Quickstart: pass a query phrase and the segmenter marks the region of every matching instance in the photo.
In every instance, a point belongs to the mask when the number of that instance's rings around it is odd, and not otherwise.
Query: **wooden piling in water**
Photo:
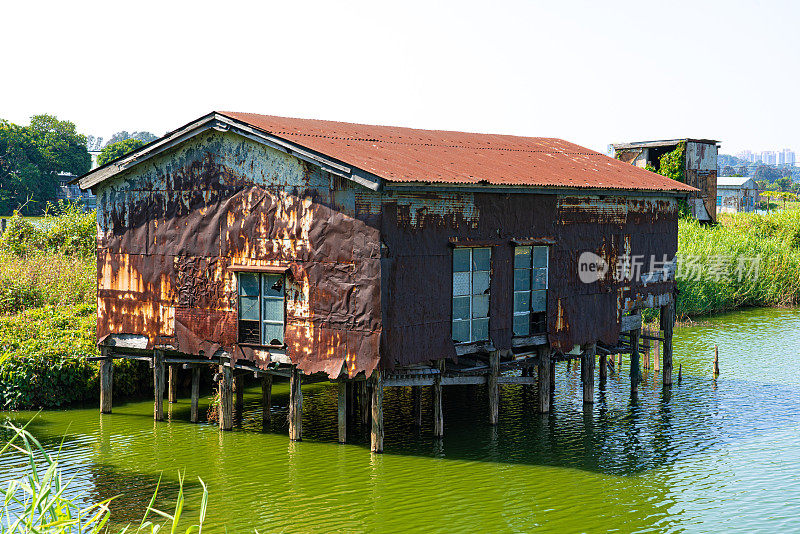
[[[444,429],[442,389],[442,380],[445,367],[445,359],[440,359],[435,363],[439,372],[434,376],[433,393],[433,406],[434,428],[434,437],[442,437],[444,433]]]
[[[365,425],[369,423],[371,414],[371,403],[370,384],[368,379],[360,382],[361,389],[360,400],[360,407],[361,411],[360,420]]]
[[[550,362],[550,370],[549,374],[550,388],[550,399],[552,400],[555,391],[556,377],[555,371],[556,367],[556,362],[551,357]],[[540,352],[540,363],[541,361],[541,356],[546,349],[542,349]],[[549,355],[549,349],[548,352]]]
[[[261,391],[262,413],[262,421],[266,422],[271,419],[271,406],[272,384],[272,375],[266,374],[261,377]]]
[[[218,384],[219,402],[218,409],[219,429],[225,431],[230,431],[233,427],[233,381],[232,370],[230,366],[220,365],[219,370],[221,378]]]
[[[341,379],[338,383],[337,422],[338,420],[338,442],[342,444],[346,443],[347,427],[347,382],[345,379]]]
[[[606,383],[607,379],[608,371],[608,361],[607,356],[605,352],[601,352],[599,356],[599,380],[601,385]]]
[[[630,367],[631,389],[631,393],[634,394],[638,392],[638,387],[641,377],[639,347],[640,335],[640,329],[631,330],[631,350]]]
[[[499,386],[498,382],[499,372],[499,351],[493,351],[489,353],[489,364],[490,370],[487,378],[487,382],[489,402],[489,425],[497,425],[499,418]]]
[[[583,402],[591,405],[594,401],[594,374],[596,351],[596,343],[588,343],[581,356],[581,374],[583,389]]]
[[[371,412],[371,451],[374,453],[383,453],[384,434],[383,415],[383,384],[381,371],[376,370],[373,375],[372,381]]]
[[[682,364],[679,364],[678,382],[679,384],[682,380]]]
[[[302,380],[301,373],[296,366],[292,366],[290,377],[290,386],[289,413],[288,417],[289,421],[289,437],[291,441],[301,441],[302,437],[302,391],[301,384]]]
[[[199,366],[195,365],[192,369],[191,398],[191,404],[190,421],[193,423],[197,423],[199,419],[199,411],[198,407],[199,401],[199,396],[200,376],[201,370]]]
[[[719,356],[718,345],[715,345],[714,366],[714,375],[717,376],[720,374],[719,363]]]
[[[177,402],[177,375],[178,373],[177,366],[173,364],[174,365],[168,365],[168,402],[171,404]]]
[[[654,371],[657,373],[660,369],[660,352],[659,354],[660,346],[660,341],[656,339],[655,343],[654,366]]]
[[[660,308],[660,326],[664,333],[663,358],[663,386],[672,386],[673,360],[673,331],[675,310],[674,301]]]
[[[551,355],[549,347],[539,349],[539,362],[538,370],[539,374],[537,378],[538,400],[538,409],[539,413],[549,413],[551,404]]]
[[[164,356],[163,351],[154,349],[153,358],[154,399],[154,421],[163,421],[163,407],[164,385]]]
[[[109,356],[108,351],[105,347],[101,349],[101,354],[106,358],[100,361],[100,412],[107,414],[112,412],[113,369],[113,361]]]

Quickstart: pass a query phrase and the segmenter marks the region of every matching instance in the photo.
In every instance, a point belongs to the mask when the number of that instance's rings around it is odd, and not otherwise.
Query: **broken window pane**
[[[284,328],[283,324],[265,323],[263,325],[263,344],[268,345],[284,345]]]
[[[474,295],[487,293],[489,289],[489,272],[474,272],[473,275],[473,281],[472,294]]]
[[[284,293],[284,279],[283,275],[277,274],[262,274],[263,288],[263,296],[283,297]]]
[[[533,269],[533,283],[532,288],[536,290],[547,289],[548,275],[548,270],[545,268]]]
[[[453,321],[452,331],[452,335],[453,341],[458,343],[470,341],[470,321],[468,320],[460,321],[462,320]]]

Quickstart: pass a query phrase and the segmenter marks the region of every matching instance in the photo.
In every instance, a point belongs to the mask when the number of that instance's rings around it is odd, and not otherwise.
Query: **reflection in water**
[[[583,406],[578,371],[559,363],[553,414],[537,415],[535,387],[502,386],[499,426],[490,428],[485,388],[465,386],[445,388],[445,439],[433,439],[430,391],[422,399],[426,425],[420,429],[413,424],[413,399],[409,388],[388,388],[385,395],[386,455],[369,454],[367,426],[348,422],[348,445],[336,445],[336,387],[319,384],[304,388],[304,442],[292,443],[287,439],[287,384],[276,382],[272,417],[265,429],[261,417],[259,385],[249,388],[239,429],[221,434],[213,425],[189,425],[189,402],[183,399],[169,410],[170,422],[153,424],[150,401],[115,406],[113,414],[102,416],[93,408],[41,413],[30,426],[49,450],[57,450],[63,437],[62,464],[87,502],[121,494],[114,507],[116,521],[137,521],[162,475],[159,505],[170,510],[179,470],[186,473],[189,515],[196,514],[200,476],[210,487],[209,527],[228,525],[228,530],[353,531],[443,530],[530,531],[543,526],[554,530],[715,531],[728,527],[767,531],[800,529],[800,484],[794,474],[800,471],[800,383],[792,365],[774,366],[774,348],[779,339],[788,359],[796,359],[800,345],[800,312],[792,310],[754,310],[716,318],[709,325],[676,331],[676,365],[683,364],[684,381],[670,390],[662,390],[658,374],[646,370],[637,397],[631,397],[625,364],[597,387],[595,405]],[[18,457],[0,458],[0,479],[5,481],[25,471]],[[711,375],[714,344],[719,346],[723,374],[715,381]],[[20,422],[31,414],[8,414]]]

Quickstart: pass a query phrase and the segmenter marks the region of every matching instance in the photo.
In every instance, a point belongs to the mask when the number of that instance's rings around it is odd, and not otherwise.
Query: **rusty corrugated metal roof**
[[[390,182],[411,183],[478,184],[514,186],[562,187],[691,192],[696,190],[689,186],[560,139],[416,129],[400,127],[356,124],[321,120],[289,118],[238,112],[217,112],[223,115],[371,173]]]

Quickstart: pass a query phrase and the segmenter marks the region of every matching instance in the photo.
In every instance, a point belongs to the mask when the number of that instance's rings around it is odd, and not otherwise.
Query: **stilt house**
[[[164,365],[220,365],[223,428],[231,427],[228,415],[231,373],[286,374],[293,379],[290,437],[300,439],[300,377],[325,376],[342,384],[367,382],[372,385],[373,450],[382,450],[382,387],[430,385],[438,386],[437,433],[441,433],[441,385],[483,382],[495,391],[498,383],[531,380],[525,369],[539,366],[540,409],[549,410],[548,375],[557,359],[584,358],[591,375],[596,353],[632,349],[642,307],[664,307],[669,330],[675,282],[669,263],[677,251],[677,199],[697,192],[694,188],[562,140],[365,125],[214,111],[80,178],[79,186],[98,195],[98,340],[104,358],[124,357],[153,359],[158,419]],[[106,411],[110,410],[110,377],[103,375],[107,389]]]

